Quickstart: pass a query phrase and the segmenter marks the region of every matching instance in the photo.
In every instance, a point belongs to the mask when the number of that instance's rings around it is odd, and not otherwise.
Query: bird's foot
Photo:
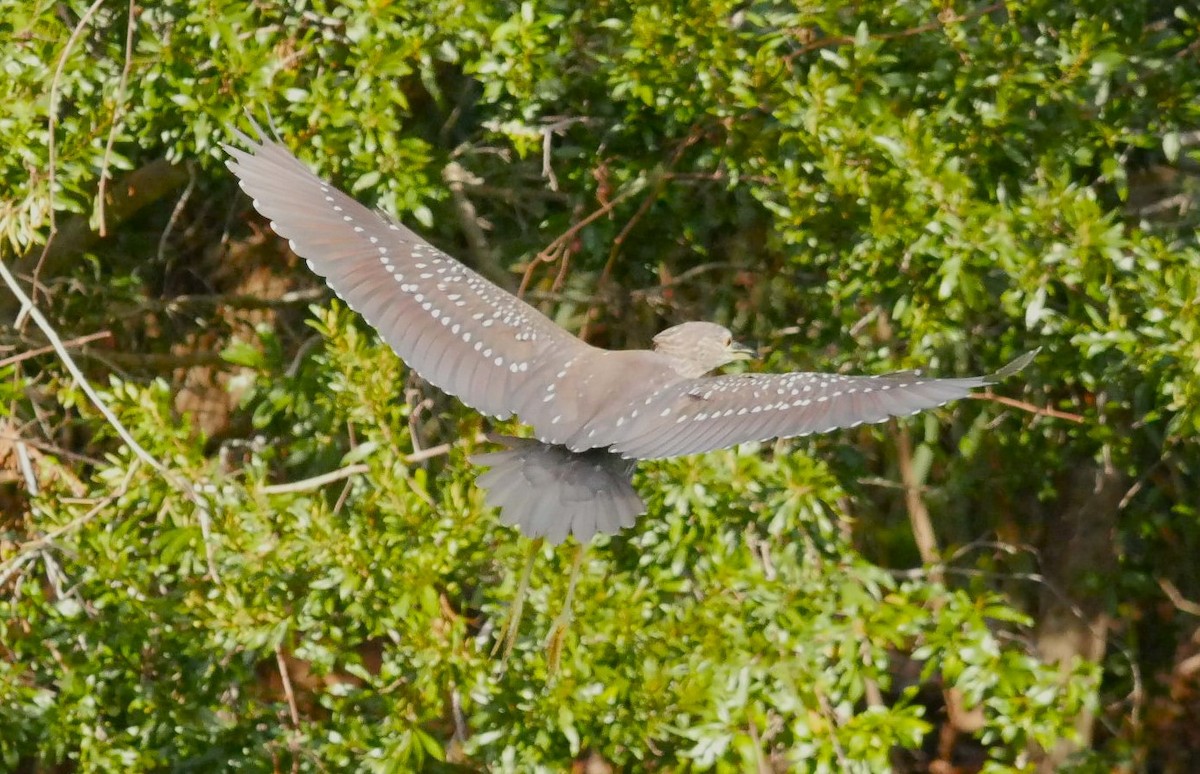
[[[505,667],[513,649],[518,634],[525,599],[534,562],[543,542],[542,537],[532,540],[527,550],[517,590],[514,598],[510,605],[508,613],[499,633],[491,653],[493,657],[502,651],[501,668]]]
[[[585,545],[579,544],[573,562],[567,591],[562,608],[552,623],[545,645],[547,652],[547,676],[552,679],[557,673],[561,660],[561,656],[567,632],[573,619],[572,610],[574,593],[586,550]]]

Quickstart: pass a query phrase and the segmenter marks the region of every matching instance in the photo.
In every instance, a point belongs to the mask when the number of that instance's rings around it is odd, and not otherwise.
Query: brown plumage
[[[911,414],[966,396],[973,389],[1008,376],[1028,364],[1033,352],[991,376],[933,380],[914,372],[877,376],[847,376],[812,373],[705,375],[750,352],[734,343],[728,329],[708,322],[687,322],[659,333],[651,350],[608,351],[591,346],[566,332],[535,309],[436,248],[399,223],[365,207],[315,176],[283,146],[261,135],[256,139],[234,132],[243,148],[227,146],[230,167],[257,209],[346,303],[363,315],[410,368],[463,403],[497,419],[515,416],[533,428],[536,439],[498,439],[510,448],[473,458],[491,469],[477,480],[505,523],[558,544],[570,533],[582,541],[632,525],[645,508],[629,482],[637,460],[695,454],[751,441],[810,434]]]

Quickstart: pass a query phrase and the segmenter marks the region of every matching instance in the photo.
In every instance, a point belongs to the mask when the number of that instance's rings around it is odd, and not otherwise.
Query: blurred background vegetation
[[[47,323],[0,290],[0,768],[13,771],[879,771],[1193,771],[1200,754],[1200,259],[1200,12],[1188,2],[870,0],[852,3],[274,0],[8,0],[0,5],[0,256]],[[533,577],[524,626],[507,668],[490,656],[526,543],[483,508],[466,458],[485,422],[417,380],[277,239],[236,188],[219,147],[247,114],[265,120],[320,174],[392,213],[597,345],[644,346],[658,329],[686,319],[713,319],[762,346],[766,369],[877,373],[921,366],[943,376],[984,373],[1037,346],[1042,355],[992,400],[971,400],[906,421],[642,466],[637,482],[651,509],[636,527],[591,548],[557,675],[549,676],[544,638],[563,596],[571,551],[544,551]],[[81,382],[51,346],[54,331],[81,372]],[[114,413],[106,418],[82,387],[86,382]]]

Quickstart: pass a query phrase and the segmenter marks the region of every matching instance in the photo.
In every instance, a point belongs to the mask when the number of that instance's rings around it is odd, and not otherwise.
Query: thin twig
[[[1166,464],[1173,456],[1171,451],[1167,451],[1162,454],[1158,460],[1147,468],[1129,488],[1119,502],[1117,507],[1119,511],[1123,511],[1143,488],[1153,474],[1162,466]]]
[[[288,706],[293,729],[288,742],[288,747],[292,757],[292,772],[299,772],[300,738],[300,727],[301,723],[289,672],[281,645],[276,644],[275,649],[277,665]]]
[[[369,465],[358,463],[337,470],[299,481],[265,486],[260,490],[266,494],[280,494],[307,491],[369,471]],[[447,454],[458,444],[444,443],[403,456],[403,462],[412,464]],[[477,443],[486,440],[485,434],[478,434],[475,440]]]
[[[103,498],[92,508],[80,516],[42,536],[22,543],[19,548],[17,553],[0,563],[0,568],[4,568],[11,564],[20,563],[23,557],[31,555],[41,548],[52,543],[56,539],[62,535],[73,530],[89,521],[101,512],[107,506],[127,493],[131,481],[139,465],[139,461],[135,460],[128,470],[120,486],[117,491]],[[0,579],[0,587],[10,574],[6,572]]]
[[[184,494],[195,506],[204,544],[208,570],[214,582],[220,585],[221,581],[216,566],[211,531],[211,519],[207,504],[187,481],[153,456],[138,443],[88,381],[49,322],[37,308],[12,275],[5,263],[0,260],[0,276],[20,303],[23,315],[27,313],[50,343],[79,388],[88,398],[134,455],[160,474],[173,487]]]
[[[104,464],[103,460],[42,441],[24,438],[17,434],[0,431],[0,440],[15,442],[22,442],[43,452],[85,463],[94,466],[100,466]]]
[[[905,496],[906,507],[918,552],[924,565],[936,566],[940,560],[936,536],[928,510],[921,495],[922,482],[918,480],[914,465],[912,443],[907,424],[899,421],[896,436],[896,443],[899,460],[899,468]],[[933,575],[935,582],[942,582],[938,575]]]
[[[447,454],[453,449],[456,444],[450,443],[444,443],[435,446],[429,447],[407,455],[403,458],[405,463],[415,463],[424,461]],[[480,442],[487,439],[481,435],[475,441]]]
[[[291,493],[314,490],[327,484],[369,471],[369,465],[358,463],[333,471],[303,480],[281,484],[264,486],[261,490],[264,494],[278,494]]]
[[[16,364],[35,357],[55,351],[54,345],[47,345],[5,358],[0,360],[0,368]],[[69,348],[79,347],[88,343],[101,339],[112,338],[112,331],[105,330],[77,337],[63,342],[63,346]]]
[[[601,274],[601,282],[609,277],[617,255],[624,242],[635,227],[659,198],[674,168],[678,164],[687,148],[695,144],[703,135],[703,127],[698,124],[692,127],[689,132],[676,148],[663,171],[656,175],[651,189],[638,209],[621,230],[613,241],[608,258]]]
[[[289,672],[281,645],[275,645],[275,652],[279,674],[280,674],[282,685],[287,702],[290,716],[294,728],[298,731],[301,723],[297,705]]]
[[[821,713],[825,718],[829,726],[830,740],[839,764],[839,770],[850,771],[849,761],[837,735],[839,726],[838,719],[825,693],[819,688],[815,688],[814,692],[819,704]]]
[[[677,274],[662,282],[655,285],[636,289],[630,292],[632,297],[645,297],[682,284],[700,275],[714,271],[736,268],[736,264],[725,261],[713,262],[697,265]]]
[[[57,222],[53,203],[56,183],[57,149],[55,134],[57,125],[58,93],[63,71],[72,49],[93,15],[104,4],[105,0],[95,0],[82,16],[72,31],[59,58],[52,80],[49,94],[48,119],[48,188],[51,205],[49,211],[50,229],[42,255],[33,272],[32,292],[36,295],[42,262],[49,251],[50,246],[57,231]]]
[[[1035,415],[1067,420],[1081,425],[1087,420],[1084,416],[1047,407],[1040,407],[1033,404],[1008,397],[995,394],[989,390],[969,394],[972,399],[989,400],[1027,412]]]
[[[584,228],[613,210],[617,205],[638,192],[644,187],[644,181],[639,180],[596,210],[569,228],[537,254],[527,269],[520,293],[526,288],[534,266],[540,262],[545,263],[552,262],[557,255],[559,250],[564,247]]]
[[[114,111],[101,165],[97,199],[98,223],[98,231],[101,237],[107,237],[105,211],[106,192],[108,177],[108,169],[123,106],[129,73],[131,69],[134,34],[136,26],[136,15],[135,0],[129,0],[128,9],[127,29],[123,67],[114,99]]]
[[[1200,604],[1191,601],[1185,598],[1171,580],[1164,578],[1159,578],[1158,584],[1171,602],[1177,609],[1195,616],[1200,616]]]
[[[29,452],[29,445],[22,440],[15,442],[14,447],[18,462],[18,466],[25,479],[27,493],[32,497],[36,496],[40,489]]]
[[[748,731],[754,755],[757,774],[772,774],[772,769],[767,760],[762,748],[762,741],[759,735],[756,723],[751,719],[748,724]]]
[[[190,306],[207,306],[245,310],[268,309],[321,300],[328,292],[324,285],[315,285],[309,288],[285,292],[276,298],[267,298],[251,294],[187,294],[161,299],[140,299],[131,311],[163,311],[169,313],[180,313]],[[129,306],[123,306],[122,309],[129,309]]]
[[[12,578],[20,572],[24,566],[32,562],[37,554],[30,552],[28,553],[20,553],[12,557],[0,564],[0,589],[4,588]]]
[[[945,14],[943,18],[907,29],[895,32],[870,35],[871,40],[889,40],[909,37],[943,28],[953,23],[960,23],[1005,8],[1004,2],[997,2],[963,14]],[[796,58],[814,50],[856,43],[854,36],[837,36],[817,40],[806,44],[783,58],[784,63],[788,65]]]
[[[187,204],[196,185],[197,180],[193,164],[189,163],[186,165],[189,177],[188,182],[176,203],[166,225],[161,233],[156,253],[156,258],[160,264],[164,262],[164,256],[168,240]]]

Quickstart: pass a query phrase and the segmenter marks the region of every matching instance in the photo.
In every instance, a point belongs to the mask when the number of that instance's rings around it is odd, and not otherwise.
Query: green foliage
[[[26,732],[5,737],[8,764],[34,752],[92,769],[188,766],[256,769],[298,747],[302,768],[351,766],[403,771],[445,758],[454,706],[473,733],[463,750],[469,758],[521,769],[537,761],[557,769],[587,750],[603,750],[615,764],[638,767],[653,758],[690,761],[700,768],[739,769],[776,750],[791,763],[833,768],[850,759],[869,769],[886,766],[892,746],[914,747],[930,726],[912,691],[891,684],[888,650],[908,649],[989,712],[986,732],[1002,740],[996,760],[1012,762],[1026,739],[1051,740],[1091,691],[1065,688],[1055,672],[996,640],[991,625],[1024,622],[1001,602],[894,577],[862,561],[838,535],[840,490],[826,467],[803,455],[764,456],[745,450],[653,465],[645,475],[651,510],[640,530],[599,542],[585,566],[560,674],[550,677],[543,639],[564,595],[569,550],[545,551],[536,569],[523,636],[507,669],[488,655],[492,640],[478,621],[504,619],[522,546],[483,509],[460,451],[429,470],[405,464],[408,412],[393,399],[396,360],[334,311],[318,326],[329,347],[292,381],[264,376],[252,403],[271,406],[271,419],[301,440],[281,470],[302,472],[319,458],[304,448],[347,433],[360,444],[340,461],[365,460],[370,470],[336,499],[319,492],[268,493],[273,452],[250,452],[235,469],[221,469],[198,453],[185,426],[165,422],[171,396],[163,384],[116,383],[108,398],[138,440],[202,486],[214,517],[220,586],[205,579],[203,539],[195,516],[162,479],[124,455],[113,455],[90,476],[93,495],[120,494],[102,510],[89,497],[65,507],[54,490],[32,503],[33,515],[47,533],[79,519],[46,553],[24,553],[12,597],[4,602],[4,641],[17,658],[4,663],[5,725]],[[264,696],[255,676],[274,668],[279,647],[327,682],[312,713],[294,730],[281,720],[283,696]],[[890,704],[864,707],[868,683],[896,696]],[[281,392],[306,401],[280,402]]]
[[[73,1],[4,4],[0,128],[0,251],[24,278],[33,275],[54,214],[70,255],[46,254],[39,303],[66,337],[110,327],[115,341],[80,351],[91,378],[147,451],[196,488],[212,519],[208,539],[196,503],[129,451],[51,355],[2,364],[3,435],[39,440],[34,495],[14,462],[0,535],[0,759],[7,768],[69,764],[81,770],[565,769],[593,753],[626,770],[881,770],[920,750],[943,722],[927,689],[952,688],[983,715],[977,738],[993,771],[1030,769],[1032,750],[1074,735],[1077,715],[1118,704],[1136,685],[1124,652],[1147,674],[1166,672],[1186,625],[1162,610],[1159,579],[1199,597],[1196,434],[1200,427],[1200,255],[1196,235],[1200,62],[1195,11],[1186,6],[1034,1],[960,8],[916,0],[797,6],[793,3],[267,2],[166,0],[137,7],[131,57],[125,58],[126,6]],[[495,278],[527,273],[529,296],[558,321],[608,346],[642,346],[663,323],[711,318],[764,345],[767,368],[871,371],[923,367],[948,375],[985,372],[1038,345],[1043,354],[1006,394],[1080,416],[1079,424],[971,401],[910,424],[914,474],[946,544],[947,572],[886,570],[915,562],[894,432],[886,426],[642,466],[637,483],[650,508],[636,528],[594,544],[585,562],[559,672],[552,677],[544,638],[565,594],[570,550],[541,552],[520,637],[507,667],[489,654],[513,596],[526,544],[484,509],[468,461],[481,420],[452,402],[411,397],[405,367],[344,307],[316,304],[307,330],[285,306],[239,312],[245,300],[206,301],[252,262],[229,245],[263,247],[246,226],[218,147],[247,114],[266,121],[319,173],[405,219]],[[1113,572],[1086,587],[1112,604],[1117,657],[1056,667],[1037,660],[1031,645],[1038,567],[1022,551],[979,552],[979,536],[1050,545],[1071,474],[1102,460],[1125,478]],[[180,405],[189,373],[122,356],[219,353],[241,405],[212,439]],[[106,214],[107,242],[75,239],[99,220],[98,182],[164,159],[189,166],[187,195],[151,202],[143,213]],[[1112,732],[1089,752],[1096,767],[1150,754],[1134,716],[1108,715]],[[365,471],[309,489],[285,486],[355,464]],[[13,329],[5,344],[24,349],[42,344]],[[555,239],[603,207],[603,213],[540,256]],[[450,441],[445,455],[409,455]],[[268,242],[273,272],[285,262]]]

